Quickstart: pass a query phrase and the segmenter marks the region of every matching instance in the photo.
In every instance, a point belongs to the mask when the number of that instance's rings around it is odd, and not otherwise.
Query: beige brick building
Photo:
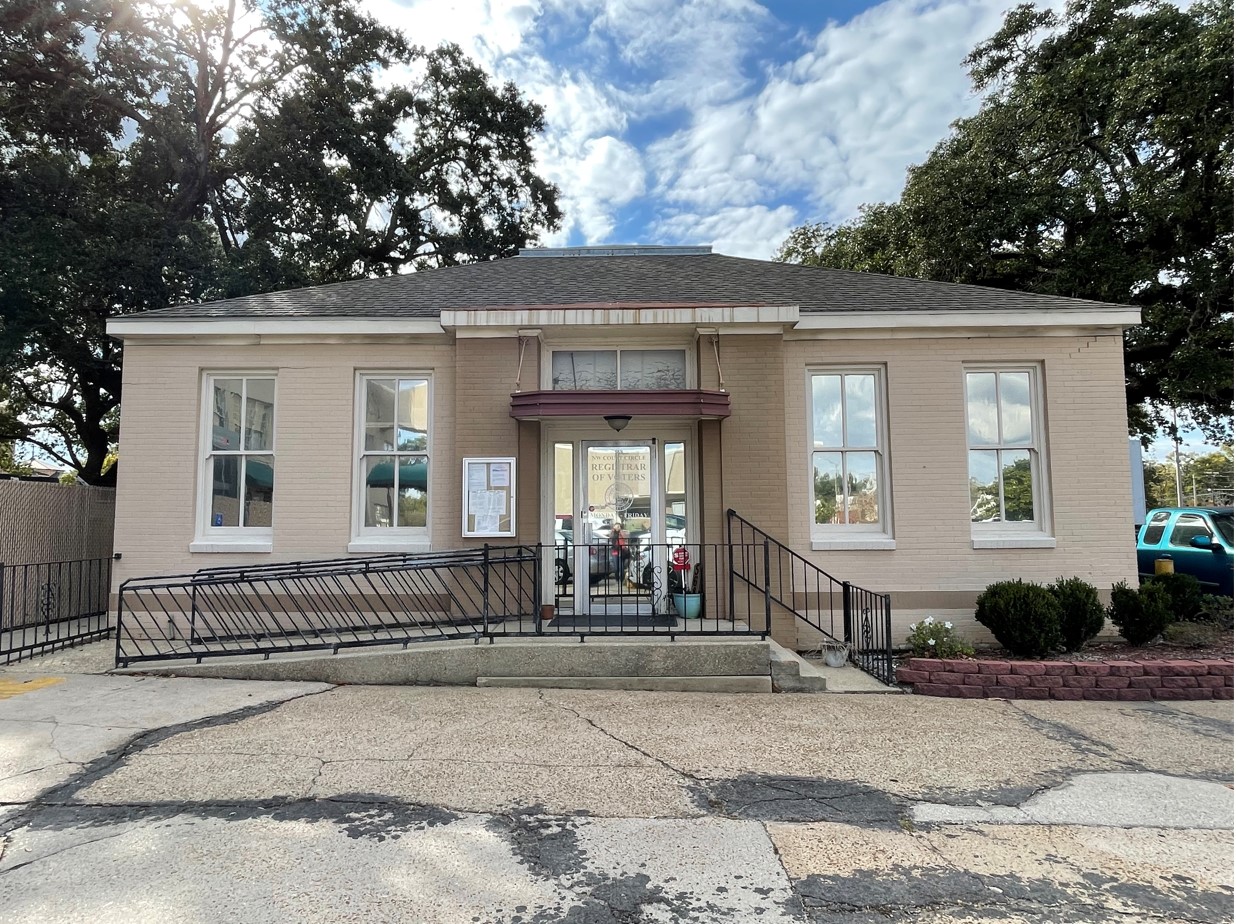
[[[726,548],[734,539],[731,508],[813,568],[890,598],[897,642],[910,621],[930,613],[972,630],[973,598],[992,580],[1080,575],[1102,588],[1135,576],[1121,331],[1139,320],[1133,307],[738,259],[695,248],[582,248],[529,252],[501,261],[152,312],[112,321],[108,330],[125,343],[121,465],[116,507],[116,580],[230,564],[330,558],[515,543],[546,546],[544,603],[570,613],[628,604],[671,613],[672,551],[681,546],[712,564],[713,608],[726,611]],[[814,637],[806,622],[778,606],[773,635],[802,645]]]

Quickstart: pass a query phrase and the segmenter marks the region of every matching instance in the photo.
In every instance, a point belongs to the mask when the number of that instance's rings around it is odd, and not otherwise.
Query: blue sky
[[[546,109],[547,131],[538,148],[541,170],[562,189],[565,226],[545,241],[550,244],[651,243],[709,243],[723,253],[768,259],[792,227],[810,221],[852,218],[861,203],[896,199],[903,185],[906,166],[921,161],[955,118],[973,113],[978,104],[960,62],[972,47],[996,29],[1012,0],[914,0],[761,3],[739,0],[363,0],[370,12],[425,46],[454,40],[499,79],[509,79]]]
[[[538,144],[539,169],[561,189],[565,224],[542,242],[553,246],[616,243],[710,243],[718,252],[767,260],[794,226],[811,221],[839,222],[853,217],[862,203],[897,200],[909,165],[922,161],[955,119],[975,113],[979,104],[961,62],[975,45],[993,33],[1016,0],[816,0],[360,0],[374,16],[426,46],[455,41],[499,80],[510,80],[546,110],[547,131]],[[1189,431],[1185,451],[1207,451],[1198,434]],[[1173,447],[1160,439],[1148,454],[1161,458]]]

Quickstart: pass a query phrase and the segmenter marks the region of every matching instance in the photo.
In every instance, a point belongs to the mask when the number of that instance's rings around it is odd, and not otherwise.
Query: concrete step
[[[769,647],[771,678],[773,686],[777,692],[828,692],[827,674],[823,668],[809,663],[796,653],[771,640],[767,643]]]
[[[753,675],[657,677],[630,677],[624,676],[602,677],[530,677],[526,676],[508,677],[477,677],[477,687],[508,687],[598,690],[737,693],[773,693],[772,679],[768,674],[760,676]]]

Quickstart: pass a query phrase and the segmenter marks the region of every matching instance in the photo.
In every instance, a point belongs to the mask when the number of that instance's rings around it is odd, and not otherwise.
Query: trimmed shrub
[[[990,630],[1000,644],[1011,653],[1024,657],[1041,658],[1055,651],[1062,643],[1060,606],[1052,592],[1039,585],[1018,580],[993,583],[979,596],[976,605],[976,620]]]
[[[1234,621],[1233,597],[1219,595],[1203,595],[1199,619],[1203,622],[1217,626],[1221,630],[1232,631]]]
[[[1163,631],[1163,641],[1184,648],[1207,648],[1215,645],[1219,642],[1220,630],[1216,625],[1200,622],[1191,622],[1186,621],[1169,624]]]
[[[1102,630],[1105,622],[1105,612],[1096,588],[1088,582],[1078,577],[1066,579],[1062,577],[1048,588],[1060,606],[1060,629],[1064,648],[1068,651],[1077,651]]]
[[[1161,587],[1166,591],[1170,599],[1170,608],[1175,620],[1196,621],[1200,618],[1203,595],[1200,583],[1194,576],[1183,573],[1167,573],[1152,576],[1147,581]]]
[[[1131,645],[1141,646],[1159,636],[1172,621],[1171,600],[1166,590],[1160,585],[1148,582],[1135,590],[1121,582],[1113,587],[1108,616],[1119,629],[1121,634]]]
[[[934,617],[928,616],[920,622],[909,624],[910,633],[907,638],[907,646],[914,657],[936,657],[945,658],[968,657],[974,654],[974,648],[955,635],[952,623],[947,621],[936,621]]]

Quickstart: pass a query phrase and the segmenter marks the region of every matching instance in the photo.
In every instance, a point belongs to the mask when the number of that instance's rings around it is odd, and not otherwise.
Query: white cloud
[[[423,45],[454,40],[500,80],[511,80],[546,109],[547,131],[536,147],[542,173],[561,187],[565,226],[551,241],[601,243],[621,224],[624,236],[686,242],[711,241],[721,250],[766,258],[794,225],[810,220],[845,220],[864,202],[894,200],[902,189],[906,166],[921,161],[953,120],[978,108],[960,62],[975,44],[998,29],[1007,0],[889,0],[843,23],[829,22],[816,33],[796,33],[753,0],[366,0],[370,11]],[[631,214],[646,220],[644,235],[630,230]]]

